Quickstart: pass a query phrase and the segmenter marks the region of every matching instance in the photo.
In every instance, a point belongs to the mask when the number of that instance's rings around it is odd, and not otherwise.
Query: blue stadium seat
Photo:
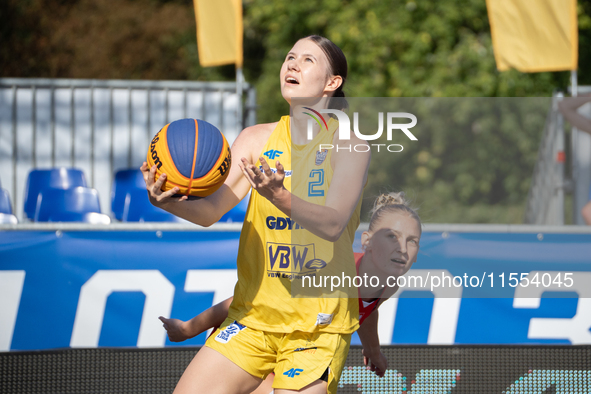
[[[243,222],[244,220],[249,201],[250,197],[250,191],[239,203],[222,217],[218,222]]]
[[[7,191],[1,188],[0,189],[0,213],[7,214],[12,214],[12,208],[10,199],[9,195]]]
[[[121,218],[122,222],[183,222],[185,221],[161,209],[154,206],[150,203],[147,190],[144,188],[142,189],[130,189],[125,196],[124,209]]]
[[[153,206],[149,201],[143,176],[140,170],[134,169],[119,170],[115,175],[112,188],[111,197],[111,209],[116,219],[125,222],[174,222],[178,221],[183,222],[183,220],[167,212]],[[235,207],[221,218],[219,222],[243,222],[248,204],[250,193]]]
[[[64,190],[76,187],[86,187],[87,185],[83,172],[79,169],[60,167],[61,168],[43,169],[37,169],[33,170],[29,173],[26,185],[25,193],[24,212],[26,217],[32,220],[35,219],[38,202],[38,197],[41,192],[47,189],[59,189]]]
[[[116,172],[113,182],[111,194],[111,210],[115,219],[122,221],[124,212],[126,208],[126,204],[128,193],[133,190],[141,190],[146,193],[146,188],[142,173],[139,169],[124,169]]]
[[[34,217],[35,221],[42,222],[83,222],[99,224],[107,224],[111,222],[108,216],[100,213],[100,205],[98,192],[94,189],[83,187],[76,187],[64,190],[60,189],[45,189],[40,192],[38,199],[38,209]]]
[[[12,208],[9,195],[7,191],[1,188],[0,189],[0,224],[17,224],[18,220],[12,212]]]
[[[174,222],[183,220],[165,211],[153,206],[149,201],[145,184],[141,171],[137,169],[127,169],[118,171],[115,175],[112,188],[111,197],[111,209],[113,214],[116,219],[124,222]]]

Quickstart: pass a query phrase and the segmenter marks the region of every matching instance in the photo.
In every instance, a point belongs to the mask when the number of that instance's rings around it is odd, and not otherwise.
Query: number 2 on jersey
[[[313,197],[320,197],[324,196],[324,191],[322,187],[324,183],[324,169],[312,169],[308,177],[314,179],[308,183],[308,196]]]

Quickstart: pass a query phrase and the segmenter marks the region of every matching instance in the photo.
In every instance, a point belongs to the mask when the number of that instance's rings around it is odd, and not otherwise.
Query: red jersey
[[[359,297],[359,324],[361,325],[363,322],[379,305],[381,298],[377,298],[369,302],[363,301],[361,297]],[[356,271],[359,276],[359,268],[362,258],[364,254],[362,253],[354,253],[355,257]]]

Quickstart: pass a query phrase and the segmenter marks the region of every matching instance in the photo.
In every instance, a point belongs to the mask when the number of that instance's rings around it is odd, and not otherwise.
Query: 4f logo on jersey
[[[306,275],[314,273],[319,269],[323,268],[327,265],[323,260],[316,258],[315,253],[314,244],[300,245],[275,243],[267,242],[268,259],[267,266],[267,272],[270,277],[279,277],[293,279],[301,279],[301,275]]]
[[[291,378],[292,378],[296,377],[294,376],[301,375],[299,374],[305,370],[297,368],[293,368],[283,373],[283,375],[285,375]]]
[[[280,156],[280,155],[284,152],[272,149],[265,152],[264,151],[263,155],[267,156],[270,160],[272,160]]]

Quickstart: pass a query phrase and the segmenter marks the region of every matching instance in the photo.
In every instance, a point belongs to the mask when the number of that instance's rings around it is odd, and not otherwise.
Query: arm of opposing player
[[[149,168],[145,162],[141,167],[151,203],[156,206],[193,223],[204,226],[209,226],[217,222],[224,214],[237,205],[240,200],[246,196],[250,188],[250,183],[243,177],[237,158],[244,157],[252,158],[252,151],[257,145],[256,132],[255,126],[244,130],[237,138],[231,148],[233,158],[229,174],[224,184],[214,193],[202,199],[190,200],[185,196],[179,198],[173,196],[180,191],[177,187],[167,191],[160,190],[166,178],[166,173],[155,180],[156,167]]]
[[[211,328],[219,327],[227,317],[230,304],[234,297],[230,297],[206,310],[186,322],[178,319],[168,319],[161,316],[159,318],[167,332],[169,339],[173,342],[180,342],[194,337]]]
[[[365,319],[363,323],[357,331],[363,347],[364,364],[369,367],[370,370],[375,372],[378,376],[383,377],[387,369],[388,363],[380,348],[378,333],[378,310],[376,309]]]

